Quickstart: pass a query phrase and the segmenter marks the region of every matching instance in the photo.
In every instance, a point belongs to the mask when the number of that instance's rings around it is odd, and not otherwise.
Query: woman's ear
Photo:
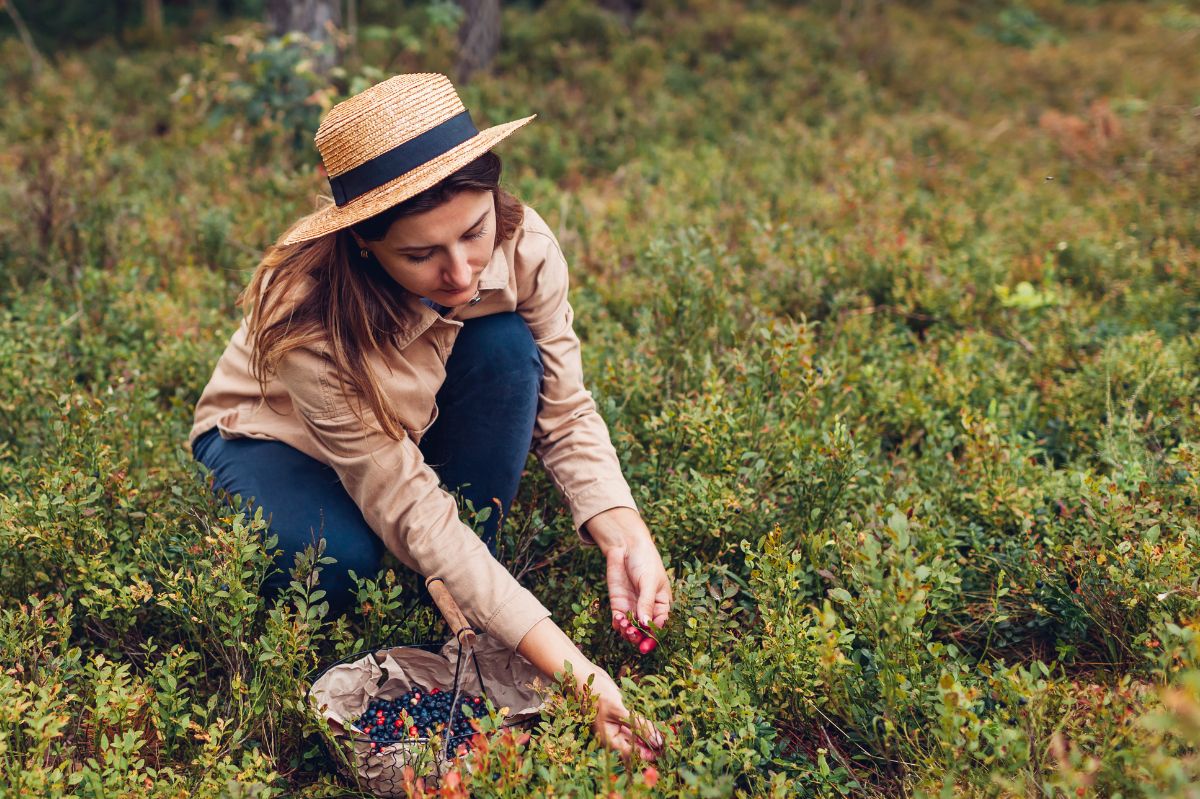
[[[350,233],[354,240],[357,247],[361,249],[366,249],[367,245],[364,239],[355,231],[351,230]]]

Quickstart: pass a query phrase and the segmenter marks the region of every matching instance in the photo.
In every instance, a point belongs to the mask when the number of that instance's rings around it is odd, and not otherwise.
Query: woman
[[[316,138],[335,202],[298,221],[265,256],[240,300],[246,315],[199,400],[189,442],[219,488],[262,505],[280,542],[283,566],[320,536],[337,562],[321,574],[333,614],[344,612],[354,600],[349,573],[375,575],[384,547],[422,575],[441,577],[473,626],[518,651],[548,677],[568,663],[581,689],[590,677],[600,710],[593,730],[609,747],[653,757],[662,740],[649,725],[633,724],[614,681],[578,650],[537,599],[494,559],[494,535],[515,494],[530,445],[566,499],[581,539],[604,550],[614,628],[643,650],[651,645],[625,617],[634,612],[643,625],[666,623],[671,593],[662,560],[624,481],[604,423],[582,381],[579,341],[573,331],[565,259],[544,220],[499,188],[500,162],[490,149],[534,117],[477,131],[448,79],[438,74],[399,75],[337,105],[323,120]],[[493,507],[480,536],[462,522],[450,490],[460,493],[477,508]],[[274,596],[288,583],[282,570],[265,581],[264,593]]]

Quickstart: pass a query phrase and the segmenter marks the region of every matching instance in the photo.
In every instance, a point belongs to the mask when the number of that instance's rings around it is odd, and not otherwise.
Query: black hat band
[[[462,144],[479,134],[467,110],[459,113],[415,137],[371,159],[336,177],[330,177],[329,181],[336,205],[340,207],[360,196],[401,176]]]

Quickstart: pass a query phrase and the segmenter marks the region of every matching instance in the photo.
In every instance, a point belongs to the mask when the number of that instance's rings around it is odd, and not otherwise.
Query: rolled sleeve
[[[461,522],[454,498],[440,487],[437,475],[426,463],[415,442],[409,436],[397,441],[384,434],[367,406],[362,407],[363,421],[356,416],[349,399],[329,378],[332,365],[319,347],[293,350],[282,360],[277,373],[322,460],[331,466],[373,530],[403,564],[424,576],[440,576],[472,626],[515,650],[522,638],[538,621],[552,614],[497,561],[474,531]]]
[[[618,506],[638,509],[622,471],[606,425],[584,383],[580,342],[573,328],[573,311],[568,301],[568,267],[557,241],[540,218],[527,208],[526,215],[532,215],[518,248],[519,260],[517,309],[530,328],[543,360],[544,374],[532,448],[569,506],[578,535],[585,544],[595,544],[583,527],[596,514]]]

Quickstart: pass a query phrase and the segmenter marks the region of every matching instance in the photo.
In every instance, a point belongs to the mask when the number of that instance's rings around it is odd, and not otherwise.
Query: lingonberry
[[[631,612],[614,617],[619,631],[633,646],[637,647],[642,654],[646,654],[657,646],[656,628],[650,621],[640,622]]]

